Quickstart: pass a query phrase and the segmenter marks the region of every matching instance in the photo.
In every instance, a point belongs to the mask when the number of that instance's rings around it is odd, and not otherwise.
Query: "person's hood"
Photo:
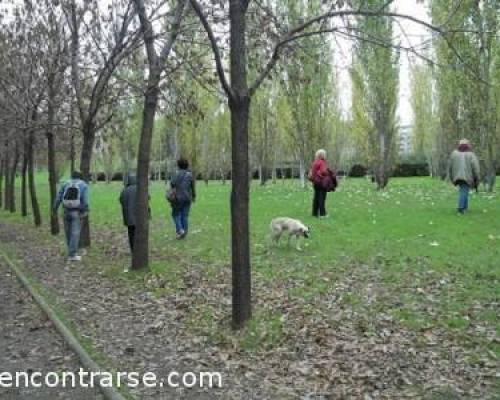
[[[131,174],[127,176],[126,186],[130,186],[138,184],[137,183],[137,177],[135,175]]]

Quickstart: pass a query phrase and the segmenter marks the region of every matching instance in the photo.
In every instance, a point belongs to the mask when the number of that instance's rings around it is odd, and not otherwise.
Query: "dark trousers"
[[[459,194],[458,207],[458,211],[462,213],[468,210],[469,198],[470,186],[465,182],[460,182],[459,185]]]
[[[183,232],[187,235],[188,229],[188,222],[189,214],[191,203],[183,203],[185,204],[177,205],[172,208],[172,215],[175,225],[176,229],[176,233],[179,234]]]
[[[135,226],[128,226],[128,233],[129,243],[131,251],[133,251],[134,246],[135,234]]]
[[[316,217],[321,216],[325,216],[326,214],[325,204],[327,195],[327,191],[321,188],[321,187],[316,186],[314,187],[314,191],[313,206],[312,215]]]

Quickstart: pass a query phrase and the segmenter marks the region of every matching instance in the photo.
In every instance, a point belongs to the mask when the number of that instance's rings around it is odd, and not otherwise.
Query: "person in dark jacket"
[[[127,225],[128,233],[129,243],[131,251],[133,251],[135,236],[136,214],[136,210],[137,184],[137,180],[135,175],[129,174],[125,182],[126,186],[122,191],[119,200],[121,204],[123,217],[123,222],[126,227]]]
[[[177,162],[178,170],[171,179],[171,190],[175,191],[175,199],[171,201],[172,211],[172,215],[175,225],[177,235],[177,239],[184,239],[188,232],[188,220],[191,204],[196,199],[195,184],[192,173],[188,170],[189,164],[186,159],[181,158]]]

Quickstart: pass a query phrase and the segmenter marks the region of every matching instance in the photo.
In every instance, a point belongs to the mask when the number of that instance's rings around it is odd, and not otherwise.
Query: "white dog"
[[[284,218],[276,218],[272,220],[270,225],[271,231],[271,237],[275,244],[278,244],[281,237],[284,232],[288,233],[288,245],[290,245],[290,240],[293,235],[295,238],[296,246],[297,250],[301,251],[299,239],[302,237],[309,238],[310,229],[300,221],[292,218],[282,217]]]

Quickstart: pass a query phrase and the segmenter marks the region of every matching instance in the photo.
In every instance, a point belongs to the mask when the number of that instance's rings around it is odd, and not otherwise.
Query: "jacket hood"
[[[468,152],[472,151],[472,148],[470,144],[466,143],[461,143],[463,144],[459,144],[458,149],[459,152]]]

